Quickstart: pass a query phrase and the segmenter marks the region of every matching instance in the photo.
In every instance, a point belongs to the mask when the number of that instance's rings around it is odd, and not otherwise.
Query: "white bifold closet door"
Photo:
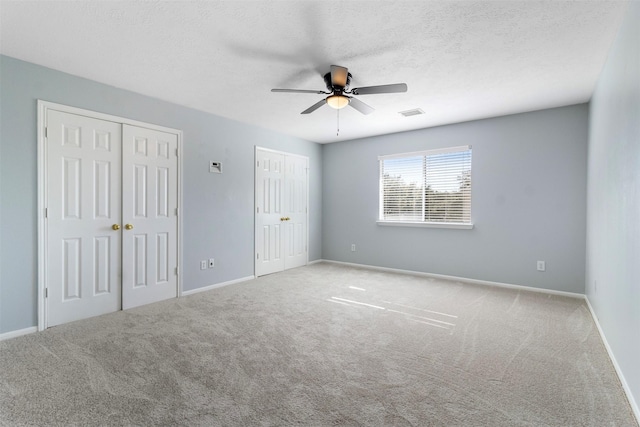
[[[123,236],[123,310],[177,296],[177,205],[177,136],[175,135],[134,126],[124,125],[123,134],[123,198],[122,202],[124,231]]]
[[[119,310],[121,306],[120,274],[121,270],[121,231],[114,230],[114,225],[119,227],[121,222],[121,124],[50,110],[47,117],[47,220],[46,253],[48,326],[52,326]]]
[[[47,182],[46,251],[45,255],[47,326],[52,326],[177,296],[177,135],[53,110],[47,112]]]
[[[256,207],[255,220],[255,244],[256,248],[255,275],[259,276],[305,265],[308,259],[308,158],[256,148],[255,203]]]

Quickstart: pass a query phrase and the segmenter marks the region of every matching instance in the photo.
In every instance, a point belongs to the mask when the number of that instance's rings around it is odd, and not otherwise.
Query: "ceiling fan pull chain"
[[[339,109],[335,111],[337,111],[337,131],[336,136],[339,136],[339,114],[340,110]]]

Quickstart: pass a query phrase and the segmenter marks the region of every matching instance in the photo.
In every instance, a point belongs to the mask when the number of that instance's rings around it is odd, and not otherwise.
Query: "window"
[[[464,146],[443,149],[383,156],[379,156],[380,170],[380,202],[379,223],[383,225],[417,225],[459,228],[472,228],[471,219],[471,163],[472,153],[471,146]]]

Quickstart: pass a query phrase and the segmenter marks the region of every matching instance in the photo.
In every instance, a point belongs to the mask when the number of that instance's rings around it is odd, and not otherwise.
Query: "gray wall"
[[[590,105],[589,149],[588,154],[588,207],[586,292],[609,344],[636,402],[636,414],[640,416],[637,406],[640,402],[640,178],[640,24],[640,2],[632,1],[622,26],[600,77]]]
[[[253,265],[254,145],[305,155],[310,158],[310,260],[321,258],[321,145],[251,126],[66,74],[0,55],[0,91],[1,96],[0,151],[0,333],[21,329],[37,325],[37,173],[36,100],[40,99],[183,130],[184,140],[184,216],[184,260],[183,271],[184,289],[188,290],[252,275]],[[220,175],[208,173],[208,160],[223,161],[224,174]],[[198,261],[212,257],[216,259],[216,268],[200,271]]]
[[[323,258],[334,260],[462,277],[580,293],[584,292],[586,207],[586,170],[588,105],[573,106],[331,144],[323,148]],[[376,226],[379,194],[377,156],[468,144],[473,146],[472,173],[472,220],[476,226],[471,230]],[[536,272],[536,260],[546,260],[546,272]],[[352,243],[357,245],[356,253],[349,250]]]

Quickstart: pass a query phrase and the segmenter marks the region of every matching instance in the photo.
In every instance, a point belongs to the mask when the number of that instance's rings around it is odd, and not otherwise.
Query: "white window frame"
[[[379,166],[379,210],[377,224],[383,226],[419,227],[438,228],[461,229],[472,229],[474,225],[472,218],[467,222],[436,222],[418,221],[394,220],[384,219],[384,183],[382,173],[382,163],[384,160],[423,156],[431,156],[441,154],[460,152],[473,149],[471,145],[460,146],[421,151],[378,156]]]

